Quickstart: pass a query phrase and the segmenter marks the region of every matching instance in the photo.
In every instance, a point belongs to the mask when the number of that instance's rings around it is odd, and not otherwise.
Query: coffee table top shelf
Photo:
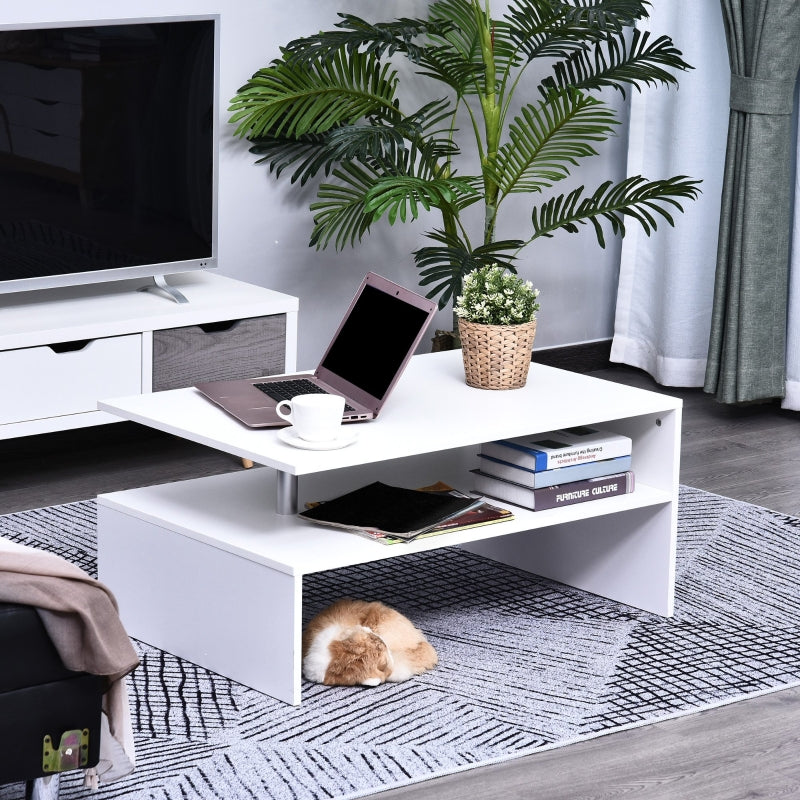
[[[322,452],[297,449],[279,440],[276,429],[250,430],[191,388],[100,401],[99,409],[297,476],[469,446],[488,440],[512,437],[579,425],[595,424],[681,409],[679,399],[533,363],[526,387],[507,391],[490,391],[471,388],[465,384],[460,351],[414,356],[377,421],[353,425],[359,434],[355,443],[342,449]]]

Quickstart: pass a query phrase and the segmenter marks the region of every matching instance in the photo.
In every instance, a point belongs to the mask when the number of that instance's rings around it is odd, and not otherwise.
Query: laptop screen
[[[376,398],[382,398],[392,383],[421,330],[426,324],[429,315],[424,309],[415,307],[398,297],[368,285],[366,285],[320,366],[332,372]]]

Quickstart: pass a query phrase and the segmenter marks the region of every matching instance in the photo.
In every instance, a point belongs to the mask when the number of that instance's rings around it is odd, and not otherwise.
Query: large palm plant
[[[682,209],[678,199],[696,197],[698,182],[683,176],[653,181],[636,176],[587,192],[583,187],[542,199],[542,193],[569,175],[580,159],[598,154],[595,145],[611,136],[618,122],[613,108],[602,99],[601,89],[677,84],[673,72],[689,68],[668,36],[653,37],[632,26],[647,15],[647,0],[512,0],[500,19],[491,16],[490,0],[438,0],[430,5],[427,18],[372,23],[345,13],[336,28],[290,42],[268,66],[258,71],[233,99],[231,121],[277,178],[289,170],[292,182],[303,184],[322,172],[313,212],[312,246],[353,246],[384,215],[392,224],[417,218],[422,212],[438,212],[442,224],[425,233],[432,243],[413,253],[421,283],[442,308],[459,294],[464,274],[493,261],[513,270],[519,252],[538,238],[589,223],[604,247],[603,220],[615,234],[624,235],[626,217],[636,220],[648,234],[660,218],[672,224],[671,210]],[[419,108],[404,109],[398,97],[398,60],[404,57],[437,89]],[[495,239],[499,211],[512,195],[524,195],[532,202],[530,229],[514,239]],[[518,110],[511,104],[525,70],[540,58],[550,71]],[[482,202],[483,226],[471,232],[462,211]],[[462,136],[475,139],[477,162],[470,166],[459,144]]]

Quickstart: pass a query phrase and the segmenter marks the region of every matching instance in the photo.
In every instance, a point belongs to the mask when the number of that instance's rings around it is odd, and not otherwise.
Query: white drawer
[[[0,396],[0,425],[96,410],[98,399],[140,394],[142,390],[141,333],[95,340],[87,342],[29,348],[0,352],[0,374],[3,386]]]

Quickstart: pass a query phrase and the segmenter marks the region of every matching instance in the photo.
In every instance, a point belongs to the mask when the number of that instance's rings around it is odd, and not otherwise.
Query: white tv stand
[[[114,590],[128,634],[292,704],[301,701],[302,576],[455,544],[523,569],[662,615],[672,615],[682,403],[678,399],[532,363],[526,388],[510,391],[487,391],[466,387],[460,351],[414,356],[377,421],[357,425],[358,441],[342,450],[319,452],[295,449],[281,442],[275,430],[249,430],[192,389],[103,401],[100,405],[110,413],[232,453],[267,467],[102,495],[98,499],[98,577]],[[634,493],[538,512],[514,507],[515,520],[391,546],[277,513],[279,477],[298,481],[298,501],[324,500],[378,479],[413,488],[443,480],[458,488],[470,489],[470,469],[476,467],[479,442],[593,423],[633,437]]]
[[[198,381],[277,373],[295,369],[298,299],[208,272],[192,272],[169,276],[169,284],[189,301],[180,304],[161,292],[150,278],[0,295],[0,371],[4,390],[0,403],[0,440],[28,435],[119,421],[119,417],[97,410],[97,399],[191,386]]]

